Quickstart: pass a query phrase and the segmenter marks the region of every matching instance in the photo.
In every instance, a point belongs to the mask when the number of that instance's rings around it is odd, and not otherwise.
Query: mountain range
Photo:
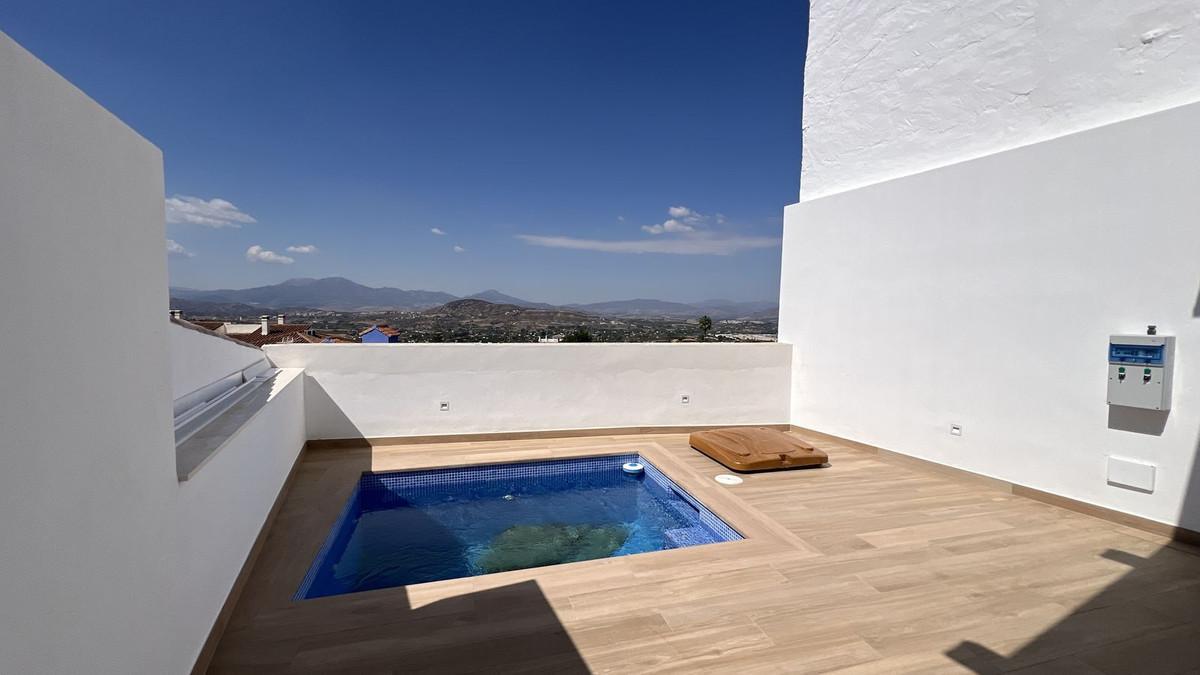
[[[459,300],[477,300],[526,308],[580,312],[608,316],[644,318],[648,317],[691,318],[706,314],[716,319],[751,318],[775,318],[778,312],[778,304],[771,302],[744,302],[716,299],[693,303],[683,303],[649,299],[638,299],[579,304],[556,305],[517,298],[493,289],[462,297],[439,291],[409,290],[387,287],[369,287],[341,277],[330,277],[321,279],[305,278],[290,279],[279,284],[242,289],[201,290],[184,288],[170,288],[173,305],[186,312],[203,313],[219,305],[234,313],[243,314],[259,311],[300,308],[348,312],[426,310]]]

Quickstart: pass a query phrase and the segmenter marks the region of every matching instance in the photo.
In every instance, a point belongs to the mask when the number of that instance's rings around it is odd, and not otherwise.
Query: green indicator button
[[[1125,367],[1121,366],[1123,367],[1119,367],[1118,372],[1121,373],[1125,373],[1126,371]]]
[[[1144,372],[1144,374],[1148,375],[1152,372],[1151,371],[1149,368],[1145,368],[1143,372]]]

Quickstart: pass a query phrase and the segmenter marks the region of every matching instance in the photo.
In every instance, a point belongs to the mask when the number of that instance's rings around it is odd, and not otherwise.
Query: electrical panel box
[[[1107,404],[1154,410],[1169,410],[1171,405],[1172,374],[1175,338],[1171,336],[1145,335],[1113,335],[1109,339]]]

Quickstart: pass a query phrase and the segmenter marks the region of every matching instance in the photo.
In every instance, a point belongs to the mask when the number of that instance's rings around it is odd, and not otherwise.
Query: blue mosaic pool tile
[[[438,469],[364,474],[364,479],[377,479],[380,483],[389,487],[406,487],[469,481],[481,481],[505,478],[589,473],[605,469],[619,470],[624,462],[639,460],[639,456],[635,454],[625,454],[599,457],[553,460],[491,465],[476,467],[469,466]]]
[[[694,524],[665,531],[666,538],[679,547],[738,540],[745,538],[674,482],[653,464],[638,454],[613,455],[490,465],[376,473],[366,472],[362,475],[294,597],[298,600],[309,597],[324,562],[333,549],[343,549],[354,528],[353,524],[362,513],[374,510],[411,506],[460,498],[478,498],[481,491],[493,491],[509,500],[508,490],[513,492],[555,488],[582,483],[603,486],[630,479],[622,470],[623,463],[634,461],[642,463],[645,471],[640,479],[645,487],[668,507],[676,511],[680,522]]]
[[[473,482],[514,478],[537,477],[591,473],[605,469],[620,470],[622,463],[640,459],[635,453],[602,457],[554,460],[493,465],[478,467],[459,467],[440,469],[371,473],[364,473],[361,482],[367,489],[401,489],[466,482]]]
[[[657,488],[674,493],[693,507],[698,513],[700,521],[719,541],[731,541],[745,538],[692,496],[673,482],[655,466],[643,459],[647,481],[653,482]]]
[[[743,539],[743,536],[706,508],[702,507],[699,510],[699,516],[701,524],[715,534],[720,541],[731,541]]]
[[[524,483],[532,479],[550,486],[558,484],[554,479],[605,472],[615,476],[621,474],[623,463],[636,461],[644,465],[644,479],[658,494],[678,496],[698,512],[699,521],[722,541],[742,539],[742,536],[643,457],[636,454],[621,454],[616,455],[481,466],[393,472],[364,473],[359,481],[358,495],[363,504],[376,508],[386,508],[428,495],[453,495],[457,493],[456,487],[476,486],[479,482],[520,480]]]
[[[334,528],[323,544],[315,557],[315,561],[324,561],[339,540],[349,536],[350,530],[342,525],[351,520],[361,507],[361,482],[353,490],[337,519]],[[295,600],[304,599],[308,594],[320,569],[320,565],[314,563],[307,572],[293,598]]]
[[[665,531],[664,536],[679,548],[714,543],[721,540],[714,537],[712,533],[703,528],[695,527],[690,527],[686,528],[679,528]]]
[[[480,485],[491,485],[502,493],[511,490],[542,487],[552,489],[584,477],[592,481],[619,480],[624,475],[621,469],[622,463],[640,460],[637,454],[617,455],[467,467],[395,472],[364,473],[359,484],[365,507],[372,509],[393,507],[433,499],[459,497],[477,492]]]

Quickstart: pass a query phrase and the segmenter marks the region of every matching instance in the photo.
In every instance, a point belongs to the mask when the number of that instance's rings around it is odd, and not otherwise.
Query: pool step
[[[665,539],[673,544],[677,547],[685,547],[709,543],[713,543],[713,537],[707,530],[699,526],[670,529],[664,531],[664,535]]]
[[[665,502],[665,508],[671,512],[685,523],[693,523],[697,521],[698,515],[698,511],[687,502],[680,498],[676,497]]]

